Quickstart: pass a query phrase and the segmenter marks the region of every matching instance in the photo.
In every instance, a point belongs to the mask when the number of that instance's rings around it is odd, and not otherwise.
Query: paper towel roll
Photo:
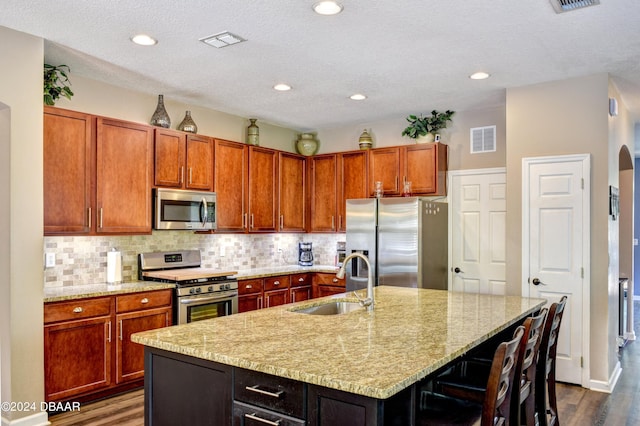
[[[122,280],[122,256],[120,252],[113,249],[107,253],[107,283],[120,283]]]

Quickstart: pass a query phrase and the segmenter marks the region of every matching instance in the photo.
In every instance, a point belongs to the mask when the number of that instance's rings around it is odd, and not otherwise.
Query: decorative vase
[[[432,133],[427,133],[426,135],[418,137],[415,140],[417,144],[428,143],[434,142],[435,138],[435,135]]]
[[[247,143],[253,145],[258,146],[259,144],[259,127],[255,124],[257,120],[258,119],[249,119],[250,123],[250,124],[247,129]]]
[[[360,150],[366,150],[372,148],[372,138],[365,128],[365,130],[362,133],[359,138],[359,144]]]
[[[297,150],[300,154],[307,156],[314,155],[318,147],[318,142],[315,138],[315,135],[310,133],[302,133],[299,138],[296,144]]]
[[[177,129],[181,131],[192,133],[197,133],[197,126],[191,116],[191,112],[187,110],[185,114],[185,116],[181,123],[179,124]]]
[[[150,124],[154,126],[157,126],[165,128],[169,128],[171,124],[170,118],[164,106],[163,95],[158,95],[158,101],[156,109],[151,119]]]

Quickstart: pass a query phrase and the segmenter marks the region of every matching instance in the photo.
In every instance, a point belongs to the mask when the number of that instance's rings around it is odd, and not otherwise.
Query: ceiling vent
[[[470,153],[473,154],[487,152],[496,152],[496,125],[492,126],[489,126],[473,128],[470,129]]]
[[[217,48],[221,48],[240,43],[246,41],[246,39],[226,31],[224,32],[199,39],[201,41],[204,43]]]
[[[561,13],[575,10],[586,7],[600,4],[600,0],[549,0],[557,14],[558,13]]]

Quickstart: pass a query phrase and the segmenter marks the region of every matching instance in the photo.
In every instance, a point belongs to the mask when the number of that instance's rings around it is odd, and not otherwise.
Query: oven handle
[[[179,301],[182,304],[190,304],[196,302],[205,302],[219,300],[231,299],[238,296],[237,292],[230,293],[226,292],[222,295],[214,296],[204,296],[192,298],[184,299],[186,298],[180,298]]]

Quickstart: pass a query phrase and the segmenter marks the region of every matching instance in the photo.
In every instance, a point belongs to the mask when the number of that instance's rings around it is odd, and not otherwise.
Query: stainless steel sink
[[[340,301],[331,301],[326,303],[308,307],[304,307],[291,308],[291,312],[315,315],[336,315],[343,314],[358,310],[365,310],[358,302]]]

